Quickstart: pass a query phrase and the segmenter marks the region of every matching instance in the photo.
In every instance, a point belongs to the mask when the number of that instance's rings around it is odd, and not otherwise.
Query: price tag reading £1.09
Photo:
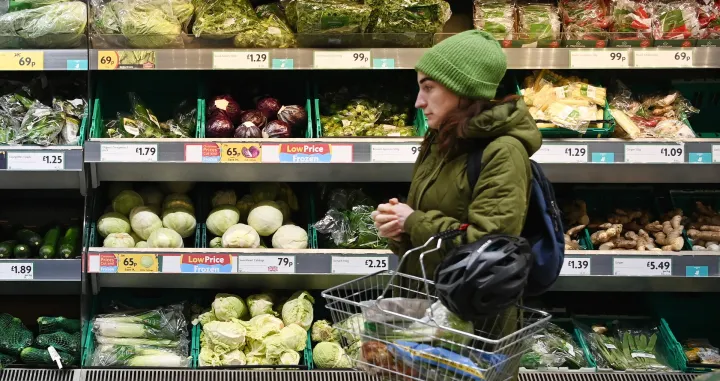
[[[5,262],[0,264],[0,280],[30,280],[34,278],[34,269],[33,263],[15,262]]]
[[[592,68],[596,69],[613,68],[629,68],[629,52],[625,50],[610,50],[600,49],[598,50],[592,49],[586,50],[570,51],[570,68]]]
[[[613,258],[613,275],[618,276],[668,276],[672,275],[672,258]]]
[[[417,159],[420,149],[420,145],[407,144],[405,145],[385,144],[379,145],[371,145],[371,162],[407,163],[414,163]]]
[[[561,275],[591,275],[591,257],[565,257],[563,266],[561,270]]]
[[[351,255],[347,256],[332,256],[331,271],[332,273],[343,274],[370,274],[389,269],[389,258],[386,256],[356,256]]]
[[[36,170],[40,171],[51,170],[63,170],[65,167],[64,152],[52,151],[43,152],[39,151],[35,152],[15,152],[9,151],[7,154],[7,170],[18,170],[29,171]]]
[[[562,145],[548,144],[542,146],[532,157],[532,159],[540,163],[588,163],[588,150],[587,145]]]
[[[102,144],[100,150],[100,161],[115,162],[156,162],[158,159],[158,144]]]
[[[355,51],[333,50],[326,51],[314,51],[314,69],[370,69],[372,63],[370,51]]]
[[[625,144],[625,163],[682,163],[685,161],[684,150],[684,146],[681,142],[680,144],[655,145],[633,144]]]
[[[295,273],[295,256],[280,256],[276,255],[260,256],[248,256],[240,254],[242,255],[238,255],[238,272],[245,273]]]
[[[219,51],[217,52],[213,52],[213,69],[269,69],[271,60],[269,51]]]

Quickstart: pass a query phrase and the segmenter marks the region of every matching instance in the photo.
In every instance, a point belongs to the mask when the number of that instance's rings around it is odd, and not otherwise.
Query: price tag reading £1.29
[[[314,51],[314,69],[370,69],[372,63],[370,51],[355,51],[333,50]]]
[[[269,51],[219,51],[217,52],[213,52],[213,69],[269,69],[271,60]]]
[[[403,163],[414,163],[417,159],[420,150],[420,146],[415,144],[407,144],[403,145],[399,144],[377,144],[371,146],[371,162]]]
[[[591,275],[591,257],[565,257],[563,266],[561,270],[561,275]]]
[[[102,144],[100,150],[100,161],[115,162],[156,162],[158,159],[158,144]]]
[[[633,144],[625,144],[625,163],[682,163],[685,161],[684,146],[681,142],[680,144],[661,144],[657,145]]]
[[[389,258],[386,256],[357,256],[350,255],[346,256],[332,256],[331,271],[332,273],[343,274],[370,274],[389,269]]]
[[[34,267],[33,263],[17,262],[11,261],[13,262],[6,262],[0,263],[0,280],[30,280],[34,278]]]
[[[618,276],[672,276],[672,258],[617,258],[617,257],[613,259],[613,275]]]
[[[532,159],[540,163],[588,163],[588,145],[567,145],[545,144],[532,157]]]
[[[258,274],[271,273],[295,273],[296,263],[295,256],[282,256],[278,255],[256,256],[249,256],[240,254],[237,261],[238,265],[238,272],[245,273],[254,273]]]
[[[56,151],[16,152],[10,151],[7,154],[7,170],[16,170],[31,171],[35,170],[39,171],[56,170],[63,170],[65,167],[65,157],[64,152]]]
[[[588,50],[579,50],[570,52],[570,68],[600,69],[611,68],[629,68],[629,51],[624,50],[586,49]]]

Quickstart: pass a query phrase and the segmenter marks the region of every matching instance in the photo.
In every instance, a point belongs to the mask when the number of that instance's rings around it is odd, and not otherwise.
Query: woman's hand
[[[376,211],[373,212],[371,216],[374,220],[380,236],[392,239],[398,241],[402,240],[400,236],[404,231],[404,223],[407,218],[414,210],[407,205],[400,203],[396,198],[392,198],[388,203],[379,205]]]

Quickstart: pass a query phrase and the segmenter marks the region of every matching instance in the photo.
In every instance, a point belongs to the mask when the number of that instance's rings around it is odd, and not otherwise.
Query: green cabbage
[[[313,308],[314,298],[310,294],[305,291],[294,293],[294,295],[282,306],[282,319],[286,326],[294,323],[297,324],[306,330],[310,329],[313,319]]]
[[[248,336],[257,341],[261,341],[268,336],[276,334],[279,334],[284,327],[283,321],[273,315],[267,314],[254,316],[249,322],[250,326]]]
[[[130,222],[126,216],[120,213],[116,212],[110,212],[102,215],[99,219],[97,225],[97,229],[101,236],[106,237],[113,233],[130,233],[131,229]]]
[[[148,240],[151,234],[155,231],[163,227],[163,224],[159,217],[148,207],[143,206],[132,208],[130,220],[132,230],[143,240]]]
[[[247,331],[243,325],[236,321],[212,321],[203,326],[203,340],[202,346],[207,347],[216,352],[226,352],[236,350],[245,346],[245,339]]]
[[[137,193],[131,190],[124,190],[119,193],[112,201],[113,210],[126,216],[128,216],[132,209],[138,206],[143,206],[144,202],[141,196]]]
[[[237,201],[235,192],[229,189],[227,190],[222,190],[216,191],[213,195],[211,202],[213,207],[216,207],[224,205],[235,205]]]
[[[245,317],[248,311],[245,304],[241,298],[236,295],[219,293],[221,294],[217,294],[212,304],[212,310],[219,321],[229,321],[233,319],[239,319]]]
[[[206,221],[207,228],[214,236],[222,236],[232,225],[238,224],[240,216],[239,215],[239,211],[233,206],[224,205],[213,209],[210,213]]]
[[[248,217],[248,224],[256,230],[259,235],[264,236],[270,236],[276,232],[281,227],[283,219],[282,212],[277,208],[267,205],[262,205],[252,209]]]
[[[196,225],[196,218],[184,208],[172,208],[164,210],[162,220],[162,225],[175,231],[184,238],[190,237],[195,233]]]
[[[301,351],[305,349],[307,345],[307,331],[300,326],[296,324],[289,324],[282,329],[279,334],[288,348],[297,351]]]
[[[122,34],[128,39],[128,43],[133,47],[140,48],[164,48],[182,46],[181,32],[182,28],[179,20],[175,17],[166,13],[162,8],[144,1],[122,0],[116,0],[110,3],[110,4],[117,18]]]
[[[259,21],[252,6],[248,0],[208,0],[198,5],[196,12],[196,17],[193,28],[193,32],[196,37],[200,37],[216,39],[226,39],[231,38],[238,33],[253,25]]]
[[[160,228],[152,232],[147,241],[150,248],[182,248],[184,245],[182,238],[178,233],[171,229],[165,228]]]
[[[247,299],[247,303],[251,316],[254,317],[261,315],[268,314],[277,315],[273,310],[273,303],[272,299],[269,295],[265,294],[257,294],[255,295],[250,295]]]
[[[352,366],[349,358],[343,349],[339,344],[330,342],[319,342],[313,350],[313,359],[316,366],[320,369],[349,368]]]
[[[125,233],[113,233],[108,235],[105,239],[103,243],[103,247],[122,248],[132,248],[136,245],[133,239],[129,234]]]
[[[227,248],[257,248],[260,244],[260,237],[256,231],[250,226],[238,223],[229,227],[222,236],[222,247]]]
[[[283,225],[274,234],[272,238],[272,247],[280,249],[304,249],[308,247],[308,235],[306,230],[294,225]]]

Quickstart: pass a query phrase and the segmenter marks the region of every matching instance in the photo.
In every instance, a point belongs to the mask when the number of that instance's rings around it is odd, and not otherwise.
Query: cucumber
[[[30,347],[25,347],[20,353],[20,360],[27,365],[53,365],[56,363],[51,358],[47,349],[41,349]],[[64,367],[71,366],[77,361],[75,357],[67,353],[58,351],[60,356],[61,362]]]
[[[31,230],[27,229],[21,229],[16,232],[16,237],[20,243],[29,246],[33,253],[37,253],[42,245],[42,237],[38,234]]]
[[[30,258],[32,254],[31,248],[28,245],[24,244],[19,244],[14,247],[13,252],[15,258]]]
[[[10,240],[0,243],[0,259],[12,258],[13,254],[13,250],[17,243],[17,241],[13,240]]]
[[[76,226],[68,228],[60,242],[60,254],[62,258],[71,258],[77,255],[77,251],[76,251],[81,229]]]
[[[56,249],[60,233],[60,227],[55,227],[47,231],[43,241],[43,245],[39,248],[39,257],[45,259],[54,257],[56,253]]]

